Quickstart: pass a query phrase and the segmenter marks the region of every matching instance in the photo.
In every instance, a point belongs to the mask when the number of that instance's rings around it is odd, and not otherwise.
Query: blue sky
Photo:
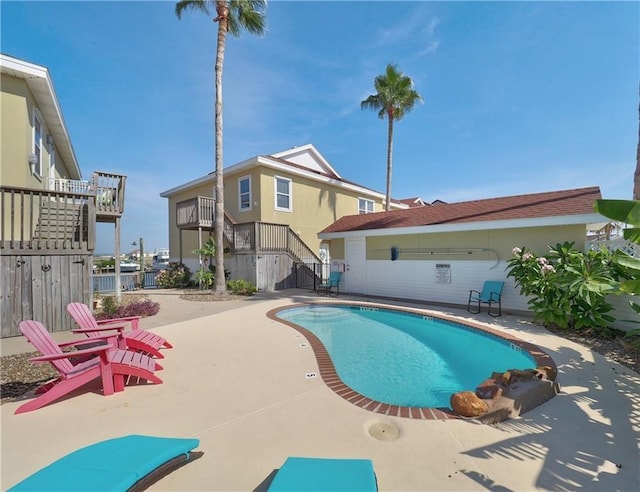
[[[374,113],[360,110],[360,102],[373,92],[373,80],[391,62],[412,79],[425,101],[395,126],[392,193],[395,198],[419,196],[428,201],[439,199],[450,202],[599,185],[605,198],[631,198],[638,132],[640,9],[639,2],[296,2],[274,0],[267,7],[267,32],[261,39],[245,34],[228,40],[224,76],[224,165],[312,142],[343,177],[384,193],[387,124]],[[213,171],[213,71],[217,25],[202,14],[187,12],[180,21],[174,15],[175,2],[1,2],[1,52],[49,67],[83,175],[88,178],[95,169],[127,174],[126,211],[122,223],[122,249],[143,236],[147,250],[168,246],[167,201],[159,193]],[[113,251],[113,225],[99,226],[97,252]]]

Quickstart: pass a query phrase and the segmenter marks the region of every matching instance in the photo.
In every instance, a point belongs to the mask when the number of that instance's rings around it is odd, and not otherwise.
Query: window
[[[249,175],[238,180],[239,209],[241,211],[247,210],[251,210],[251,179]]]
[[[279,177],[275,176],[275,209],[283,211],[291,211],[292,206],[291,201],[291,180],[286,178]]]
[[[358,202],[358,212],[359,214],[363,214],[372,213],[374,210],[374,202],[371,200],[364,199],[359,197]]]
[[[36,112],[34,112],[33,145],[33,154],[35,155],[35,159],[32,164],[32,173],[40,177],[42,176],[42,140],[43,126],[39,116]]]

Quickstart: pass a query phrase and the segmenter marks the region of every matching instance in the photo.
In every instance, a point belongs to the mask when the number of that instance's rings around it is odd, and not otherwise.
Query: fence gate
[[[317,286],[321,281],[322,277],[322,264],[316,263],[306,264],[308,263],[295,263],[295,280],[296,282],[295,287],[315,290]]]
[[[52,332],[69,330],[74,326],[65,308],[69,302],[81,302],[91,305],[90,273],[92,262],[92,258],[88,251],[76,254],[58,255],[1,255],[0,260],[0,320],[2,338],[21,335],[18,326],[21,321],[30,319],[40,321]]]

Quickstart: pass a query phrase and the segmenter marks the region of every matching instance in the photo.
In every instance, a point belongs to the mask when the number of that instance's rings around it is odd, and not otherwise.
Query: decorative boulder
[[[555,366],[551,366],[545,365],[547,366],[542,366],[538,367],[536,371],[537,371],[539,379],[545,379],[551,381],[555,381],[557,376],[557,369]]]
[[[488,406],[486,402],[478,397],[473,391],[463,391],[452,395],[450,399],[450,404],[453,411],[457,414],[466,417],[477,417],[486,413],[488,409]]]
[[[496,379],[492,378],[489,378],[484,381],[476,388],[475,393],[479,398],[484,399],[493,399],[497,398],[502,395],[503,389]]]
[[[508,386],[513,384],[519,381],[525,381],[533,379],[538,377],[536,370],[532,369],[524,370],[515,369],[511,369],[504,372],[502,375],[501,381],[503,385]]]

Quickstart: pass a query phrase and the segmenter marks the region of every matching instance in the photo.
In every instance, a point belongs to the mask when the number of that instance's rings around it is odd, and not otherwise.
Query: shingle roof
[[[431,225],[538,218],[571,215],[594,214],[594,201],[601,198],[599,186],[579,189],[531,194],[453,203],[442,203],[437,206],[417,207],[401,210],[368,214],[344,216],[320,232],[326,233],[422,226]]]
[[[401,203],[403,203],[411,207],[419,207],[427,205],[429,205],[424,203],[420,197],[411,197],[413,198],[408,198],[397,200]]]

